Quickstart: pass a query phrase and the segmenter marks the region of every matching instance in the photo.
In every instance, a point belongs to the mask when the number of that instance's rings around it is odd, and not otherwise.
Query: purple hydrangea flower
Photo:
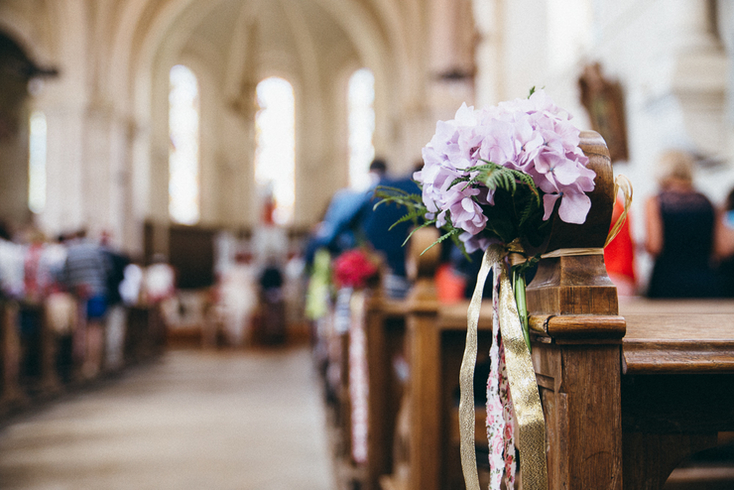
[[[542,192],[543,220],[549,219],[558,202],[559,218],[565,222],[579,224],[584,222],[591,205],[587,192],[593,191],[595,173],[587,167],[588,160],[579,147],[579,130],[570,122],[571,116],[557,106],[543,91],[539,89],[528,98],[504,102],[479,111],[463,103],[452,120],[438,122],[435,135],[422,151],[425,166],[413,176],[422,186],[422,197],[428,211],[427,218],[436,220],[440,228],[448,223],[463,231],[459,237],[469,251],[486,248],[493,240],[482,235],[488,221],[480,206],[494,204],[494,190],[456,183],[457,179],[476,176],[476,172],[465,170],[487,161],[528,174]]]

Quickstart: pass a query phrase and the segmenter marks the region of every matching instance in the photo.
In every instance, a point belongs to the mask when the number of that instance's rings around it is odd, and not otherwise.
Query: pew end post
[[[619,316],[616,288],[607,275],[602,254],[576,255],[569,250],[568,254],[541,259],[535,276],[527,288],[527,301],[532,342],[532,355],[545,416],[549,489],[589,489],[622,490],[622,435],[620,398],[621,388],[621,343],[626,331],[625,319]],[[589,166],[597,173],[595,190],[591,193],[592,207],[584,225],[572,225],[561,222],[556,216],[545,251],[591,248],[602,249],[609,229],[615,196],[610,158],[604,141],[597,133],[586,131],[581,134],[581,148],[589,158]]]
[[[408,410],[410,422],[408,445],[408,456],[410,463],[408,473],[408,490],[438,490],[441,479],[442,435],[439,429],[442,423],[440,411],[441,401],[441,333],[437,326],[439,304],[434,277],[439,264],[440,252],[439,244],[426,250],[439,236],[436,228],[424,228],[416,231],[411,238],[406,265],[409,277],[413,284],[407,299],[407,356],[410,367],[410,378],[408,388]]]

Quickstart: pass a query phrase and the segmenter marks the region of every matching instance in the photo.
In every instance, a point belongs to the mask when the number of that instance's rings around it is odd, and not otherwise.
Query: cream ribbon
[[[476,462],[476,454],[474,438],[475,430],[475,406],[473,384],[477,353],[477,335],[479,315],[485,283],[489,272],[493,265],[501,259],[496,247],[490,247],[484,253],[475,289],[471,298],[467,316],[468,321],[465,348],[460,369],[459,381],[460,389],[459,417],[460,429],[460,447],[462,467],[467,490],[480,490]]]
[[[496,315],[500,323],[493,328],[500,328],[504,345],[509,385],[518,425],[520,458],[524,490],[547,490],[547,470],[545,444],[545,425],[535,373],[529,351],[525,342],[515,300],[509,278],[508,266],[505,260],[508,251],[502,246],[495,245],[488,248],[484,255],[474,292],[469,306],[466,344],[460,372],[460,403],[459,408],[461,461],[467,490],[479,490],[474,437],[475,423],[473,380],[477,350],[477,328],[484,286],[489,270],[493,268],[500,271],[500,295]]]
[[[624,208],[623,212],[619,217],[610,231],[604,245],[605,248],[618,234],[627,216],[633,200],[633,189],[630,180],[622,174],[618,174],[614,183],[614,198],[616,203],[617,196],[620,190],[622,190],[624,198]]]

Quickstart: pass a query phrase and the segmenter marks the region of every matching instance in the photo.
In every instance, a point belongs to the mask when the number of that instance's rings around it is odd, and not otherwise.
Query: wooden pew
[[[627,323],[627,332],[622,345],[622,372],[621,397],[623,440],[623,480],[625,489],[661,488],[675,467],[691,454],[717,445],[719,432],[734,430],[734,324],[734,301],[660,301],[639,300],[619,305]]]
[[[370,397],[379,407],[369,413],[377,417],[387,412],[391,425],[386,425],[385,432],[374,439],[375,452],[395,446],[392,459],[383,454],[380,483],[383,490],[463,488],[458,446],[457,398],[458,374],[464,343],[468,301],[449,306],[439,302],[434,281],[435,272],[439,264],[439,251],[437,247],[421,256],[422,251],[438,237],[434,230],[422,230],[413,236],[408,254],[408,270],[414,284],[405,302],[389,307],[373,317],[371,345],[376,353],[370,355],[370,374],[380,365],[385,366],[388,359],[379,352],[390,352],[379,339],[386,335],[405,336],[403,341],[409,372],[408,381],[400,410],[405,427],[401,428],[395,418],[398,414],[393,399],[388,409],[386,401]],[[483,307],[479,328],[480,351],[488,352],[491,340],[491,306],[488,301]],[[376,389],[385,394],[384,370],[369,381],[371,393]],[[482,439],[486,447],[486,435],[480,415],[477,432],[480,446]],[[393,436],[392,445],[387,440],[387,436]]]
[[[555,258],[544,264],[531,291],[531,305],[537,305],[538,284],[545,284],[545,305],[555,304],[560,314],[536,314],[532,316],[534,361],[548,426],[550,488],[660,488],[669,474],[688,454],[716,445],[717,431],[734,430],[734,377],[727,375],[734,372],[734,302],[656,302],[640,300],[621,304],[623,316],[613,314],[618,303],[614,288],[606,276],[601,256]],[[451,306],[438,304],[429,273],[419,279],[407,303],[388,303],[376,296],[367,314],[368,350],[370,373],[370,440],[369,479],[392,470],[393,476],[382,478],[382,489],[445,489],[462,488],[458,448],[455,394],[466,325],[467,302]],[[390,390],[389,358],[405,329],[410,371],[408,390],[409,428],[407,442],[409,455],[408,478],[401,479],[394,459],[387,457],[390,436],[395,437],[395,392]],[[489,350],[492,311],[486,303],[480,317],[480,354]],[[481,407],[477,407],[478,445],[485,444]],[[560,272],[560,284],[549,286],[547,276]],[[590,311],[589,304],[597,304],[597,312]]]
[[[405,319],[406,307],[405,301],[391,300],[383,297],[378,290],[368,298],[365,313],[366,349],[368,373],[368,438],[365,483],[365,490],[375,490],[380,488],[379,481],[382,476],[392,472],[393,462],[392,448],[395,437],[395,428],[403,393],[403,381],[396,376],[394,363],[397,358],[404,358]]]
[[[159,304],[151,305],[136,305],[128,307],[123,354],[125,364],[134,364],[155,357],[161,353],[165,345],[165,326]]]
[[[688,454],[715,445],[717,432],[734,430],[734,321],[732,303],[649,302],[641,301],[622,305],[622,316],[615,288],[607,276],[602,255],[568,255],[541,260],[537,273],[528,290],[533,360],[546,421],[547,453],[550,489],[604,489],[615,490],[660,489],[675,466]],[[409,397],[409,475],[406,481],[390,480],[384,488],[430,489],[463,488],[451,478],[452,458],[458,459],[458,450],[451,441],[450,393],[458,376],[458,364],[452,360],[463,347],[463,342],[450,340],[452,328],[461,333],[466,324],[466,305],[441,309],[427,274],[422,284],[417,284],[408,302],[407,325],[410,366]],[[546,249],[602,248],[610,224],[612,203],[611,168],[604,142],[591,133],[581,139],[599,177],[591,211],[585,226],[556,224]],[[480,317],[480,330],[489,328],[491,315],[486,310]]]
[[[0,415],[4,415],[24,407],[28,404],[28,398],[20,386],[21,352],[20,341],[17,328],[18,314],[18,303],[13,301],[0,300],[0,333],[2,340],[0,347],[2,351],[2,390],[0,394]]]
[[[335,462],[335,474],[340,487],[347,487],[364,480],[364,468],[357,465],[352,459],[351,420],[350,414],[351,406],[348,381],[349,377],[348,349],[349,345],[349,319],[343,316],[352,314],[342,304],[331,305],[327,314],[315,322],[314,331],[316,336],[314,350],[319,369],[323,377],[324,393],[328,411],[330,445]],[[343,301],[347,298],[342,291],[337,302]]]
[[[361,311],[352,311],[350,330],[335,335],[341,356],[332,360],[341,374],[341,383],[335,394],[334,408],[340,441],[339,457],[342,479],[354,481],[364,490],[378,490],[385,476],[393,473],[395,464],[393,452],[398,414],[404,402],[405,380],[396,371],[396,364],[407,360],[406,345],[407,319],[410,300],[398,300],[387,298],[378,285],[356,294],[364,294],[364,305]],[[366,403],[367,433],[366,455],[364,461],[356,462],[351,456],[351,425],[350,370],[350,348],[355,324],[361,329],[364,335],[364,357],[367,381]],[[415,257],[437,238],[435,231],[425,230],[414,235],[409,254],[415,258],[408,264],[415,287],[411,297],[425,295],[427,287],[435,296],[435,290],[432,286],[432,278],[437,262],[438,248],[419,264]],[[421,278],[416,277],[421,266]]]
[[[621,304],[621,317],[609,311],[580,311],[532,316],[531,321],[536,332],[533,356],[547,424],[550,488],[659,489],[676,466],[693,453],[717,445],[717,432],[734,430],[734,339],[734,304],[729,302],[673,301],[636,301]],[[606,276],[602,272],[579,281],[568,281],[566,288],[584,292]],[[555,264],[556,272],[588,268],[592,259],[576,257],[566,260],[575,264]]]
[[[21,412],[34,404],[52,398],[64,390],[83,385],[92,380],[75,380],[73,376],[63,376],[59,370],[68,367],[59,365],[58,360],[60,336],[52,328],[45,305],[21,305],[16,301],[0,300],[0,419]],[[128,339],[128,351],[125,360],[125,365],[151,358],[161,354],[164,344],[164,327],[157,307],[140,306],[130,308],[129,323],[133,337]],[[32,313],[28,318],[32,318],[39,332],[38,341],[25,347],[37,350],[32,354],[38,356],[38,362],[30,376],[23,372],[24,357],[32,353],[23,352],[21,338],[19,332],[19,317],[21,306]],[[80,364],[81,360],[77,359],[75,364]],[[105,374],[101,371],[99,377]]]
[[[393,465],[392,451],[396,421],[403,393],[403,383],[395,373],[394,364],[395,359],[403,356],[404,349],[406,302],[384,297],[380,288],[376,287],[355,294],[364,294],[364,304],[360,317],[354,317],[360,313],[353,311],[350,329],[342,332],[332,332],[336,356],[331,359],[340,374],[339,384],[335,389],[332,409],[339,440],[337,446],[340,480],[356,482],[363,490],[375,490],[380,488],[379,479],[384,475],[390,473]],[[358,323],[364,335],[364,348],[357,355],[364,355],[367,383],[366,397],[367,441],[364,461],[355,461],[352,456],[352,396],[350,383],[350,357],[355,355],[349,348],[353,345],[354,323]]]
[[[648,302],[623,303],[621,316],[616,290],[608,278],[601,255],[559,257],[541,260],[537,274],[527,290],[533,345],[532,355],[546,420],[549,489],[599,489],[652,490],[661,488],[670,473],[688,454],[715,445],[717,432],[734,430],[733,394],[734,390],[734,324],[731,305],[722,303]],[[584,225],[563,225],[553,231],[548,250],[602,246],[608,229],[612,194],[609,190],[608,153],[602,140],[582,137],[582,146],[597,170],[597,189],[592,197],[592,212]],[[599,170],[606,163],[608,171]]]

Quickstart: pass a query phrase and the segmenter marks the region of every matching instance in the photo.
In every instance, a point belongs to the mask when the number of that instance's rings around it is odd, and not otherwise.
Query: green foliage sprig
[[[487,238],[496,239],[504,243],[509,243],[519,236],[532,236],[541,232],[546,222],[542,221],[542,195],[531,176],[526,173],[483,160],[482,164],[465,169],[468,175],[454,180],[448,188],[458,185],[477,188],[486,187],[494,192],[495,206],[482,205],[483,211],[488,218],[487,228],[482,232]],[[421,228],[438,225],[436,218],[427,218],[428,210],[420,195],[389,186],[378,186],[375,191],[375,195],[380,200],[375,204],[374,209],[382,205],[395,204],[406,208],[406,214],[393,224],[390,229],[401,223],[410,222],[414,223],[414,228],[405,240],[405,245],[414,232]],[[449,214],[445,225],[441,227],[442,235],[422,253],[450,238],[467,255],[459,236],[464,230],[454,227]],[[476,197],[472,197],[475,202],[479,202]]]

